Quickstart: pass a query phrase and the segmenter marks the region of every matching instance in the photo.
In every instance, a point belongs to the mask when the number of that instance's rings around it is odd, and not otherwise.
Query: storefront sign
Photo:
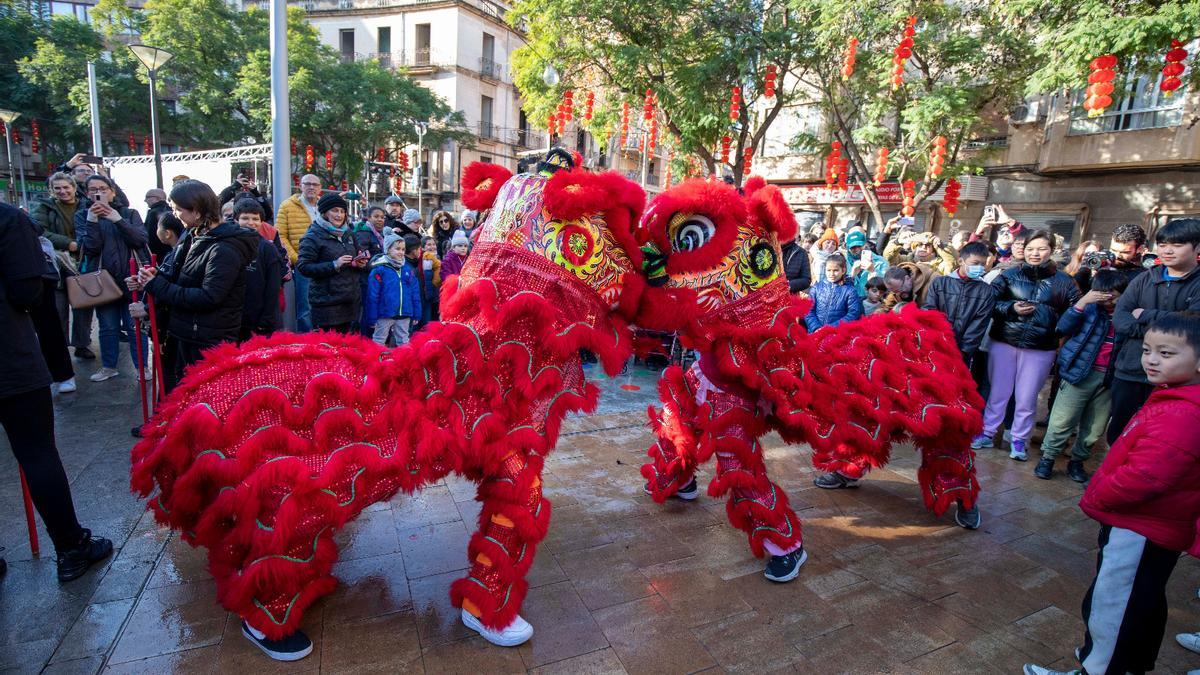
[[[844,190],[836,188],[828,188],[823,185],[795,185],[779,184],[780,189],[786,201],[793,207],[811,204],[862,204],[866,202],[862,189],[858,185],[853,185]],[[874,189],[879,201],[886,204],[902,202],[903,196],[900,184],[896,182],[887,182]]]

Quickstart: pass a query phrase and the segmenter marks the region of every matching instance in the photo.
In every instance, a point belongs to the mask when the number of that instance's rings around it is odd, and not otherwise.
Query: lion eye
[[[673,250],[677,252],[688,252],[699,248],[705,244],[713,237],[716,228],[713,222],[705,216],[699,215],[690,215],[682,219],[672,230],[673,234],[671,240]]]

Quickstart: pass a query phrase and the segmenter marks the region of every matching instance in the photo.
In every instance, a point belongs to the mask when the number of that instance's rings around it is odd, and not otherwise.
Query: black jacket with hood
[[[1115,378],[1133,382],[1148,382],[1141,364],[1143,338],[1149,326],[1163,314],[1173,312],[1200,312],[1200,265],[1182,278],[1168,281],[1164,277],[1166,266],[1156,265],[1145,273],[1136,276],[1119,298],[1113,317],[1117,344],[1115,351]],[[1139,308],[1143,310],[1138,318],[1133,318],[1132,311]]]
[[[1062,314],[1080,298],[1081,294],[1073,278],[1057,270],[1053,263],[1036,266],[1023,263],[1006,270],[991,283],[997,293],[990,339],[1021,349],[1040,350],[1056,350],[1058,346],[1057,324]],[[1025,316],[1018,315],[1014,308],[1017,301],[1033,302],[1036,306],[1034,312]]]

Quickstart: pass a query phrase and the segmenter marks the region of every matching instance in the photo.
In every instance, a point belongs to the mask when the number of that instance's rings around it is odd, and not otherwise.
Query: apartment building
[[[949,237],[955,230],[975,228],[986,203],[1002,203],[1008,212],[1029,227],[1049,229],[1073,245],[1091,238],[1105,242],[1115,227],[1123,223],[1139,223],[1151,234],[1170,218],[1200,215],[1200,93],[1181,89],[1168,97],[1159,90],[1157,78],[1143,77],[1127,83],[1128,93],[1099,117],[1088,117],[1079,92],[1032,97],[998,121],[995,135],[973,140],[967,148],[985,167],[982,176],[961,177],[964,185],[957,218],[949,219],[940,207],[940,192],[918,208],[916,228]],[[799,105],[774,124],[758,167],[770,181],[781,186],[802,225],[842,223],[854,219],[876,227],[860,191],[853,188],[845,192],[825,190],[823,156],[796,154],[785,146],[801,130],[822,137],[825,132],[818,113]],[[902,196],[894,183],[881,187],[885,219],[898,213]]]

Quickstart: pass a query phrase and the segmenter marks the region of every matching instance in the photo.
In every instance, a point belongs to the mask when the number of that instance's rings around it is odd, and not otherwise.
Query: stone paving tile
[[[808,449],[787,446],[774,434],[763,440],[765,460],[801,517],[809,560],[795,584],[775,585],[762,577],[763,560],[750,556],[745,536],[727,525],[723,499],[655,504],[641,492],[640,464],[650,440],[643,407],[653,398],[653,375],[635,368],[630,375],[599,379],[603,394],[599,415],[566,419],[558,449],[547,458],[544,492],[554,505],[551,529],[528,576],[530,589],[523,611],[536,627],[534,640],[513,651],[492,647],[462,625],[447,590],[467,566],[466,545],[480,511],[474,483],[452,476],[418,493],[375,505],[335,537],[342,548],[334,572],[343,583],[306,613],[303,627],[315,640],[315,653],[298,664],[271,663],[240,635],[240,621],[217,605],[204,554],[156,523],[128,489],[128,430],[139,418],[136,390],[128,377],[97,385],[81,379],[79,393],[56,400],[59,445],[83,522],[118,546],[113,558],[72,584],[57,585],[49,542],[41,527],[42,554],[32,555],[20,516],[0,521],[0,542],[12,567],[0,588],[0,672],[97,673],[375,673],[580,673],[787,672],[1014,673],[1028,660],[1067,669],[1083,632],[1078,608],[1094,570],[1097,526],[1076,508],[1082,488],[1062,476],[1047,482],[1031,477],[1031,466],[1010,461],[1001,449],[979,453],[983,529],[969,533],[925,511],[914,478],[919,459],[909,447],[897,447],[893,463],[848,492],[815,489]],[[1200,667],[1200,658],[1174,644],[1174,633],[1200,629],[1200,563],[1184,557],[1167,589],[1171,607],[1157,672],[1183,672]],[[20,491],[12,480],[0,484],[0,510],[21,514]],[[14,475],[12,455],[0,450],[0,475]],[[702,466],[697,478],[706,487],[713,469]],[[614,396],[624,382],[641,388]]]

